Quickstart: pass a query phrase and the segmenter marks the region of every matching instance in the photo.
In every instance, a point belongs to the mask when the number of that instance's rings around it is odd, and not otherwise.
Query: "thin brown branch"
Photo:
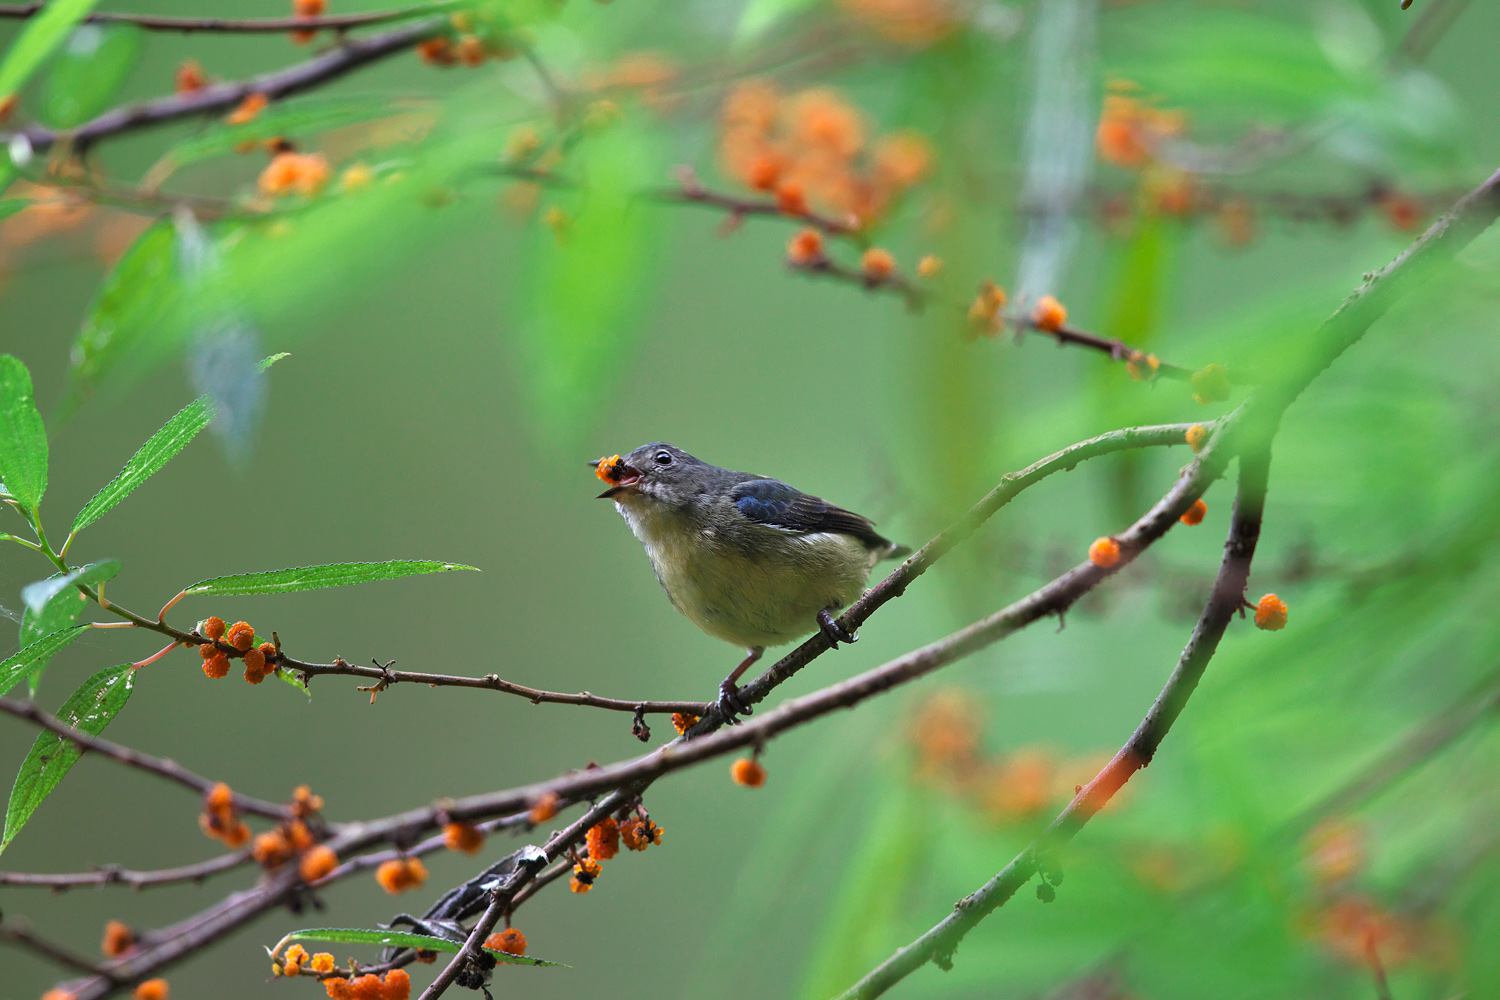
[[[1240,480],[1223,561],[1209,601],[1164,688],[1125,745],[1088,785],[1081,789],[1048,828],[986,884],[956,904],[954,912],[915,941],[901,949],[840,996],[839,1000],[871,1000],[929,962],[950,968],[954,951],[965,935],[986,916],[1005,903],[1040,870],[1046,874],[1056,862],[1052,856],[1113,798],[1135,772],[1148,765],[1197,685],[1236,611],[1240,611],[1260,528],[1266,488],[1269,452],[1260,451],[1241,456]]]
[[[193,92],[163,97],[111,110],[71,130],[54,130],[35,125],[18,132],[35,151],[44,151],[60,141],[68,141],[81,150],[101,140],[188,118],[212,116],[232,110],[251,94],[261,94],[274,101],[311,90],[363,67],[413,48],[416,44],[448,30],[449,24],[446,17],[429,17],[417,22],[364,38],[343,40],[339,45],[304,62],[246,80],[218,83]]]
[[[98,753],[125,765],[172,780],[201,794],[207,794],[217,783],[187,770],[169,759],[156,757],[78,730],[31,704],[6,697],[0,697],[0,711],[28,721],[75,743],[82,751]],[[288,818],[286,807],[234,792],[234,802],[238,811],[278,820]]]
[[[813,261],[798,263],[788,260],[788,267],[795,271],[817,276],[823,276],[858,285],[871,292],[887,291],[900,295],[904,300],[908,309],[914,312],[921,310],[928,298],[928,293],[913,284],[911,280],[899,272],[894,272],[885,277],[873,278],[858,269],[847,267],[825,256],[821,256]]]
[[[850,238],[863,245],[865,241],[855,220],[840,220],[814,212],[791,214],[784,211],[774,199],[746,199],[711,191],[704,187],[691,167],[683,165],[675,171],[679,186],[644,192],[646,198],[662,202],[701,205],[726,212],[733,221],[752,216],[772,216],[814,227],[830,235]]]
[[[108,973],[93,963],[74,954],[60,946],[38,936],[28,928],[16,926],[12,923],[0,924],[0,942],[8,943],[41,956],[58,965],[93,976],[108,978]]]
[[[0,871],[0,886],[33,887],[45,887],[57,891],[84,886],[127,885],[137,890],[153,886],[184,882],[200,883],[210,876],[246,865],[252,860],[250,850],[243,849],[193,864],[158,870],[134,870],[115,865],[102,866],[95,871],[74,873],[29,873]]]
[[[86,19],[87,23],[128,24],[150,31],[189,33],[227,33],[231,34],[278,33],[325,29],[344,31],[430,15],[439,10],[458,8],[456,3],[426,5],[376,12],[303,18],[293,17],[258,19],[238,19],[177,17],[108,12],[93,12]],[[38,13],[45,5],[39,1],[25,4],[0,4],[0,19],[26,19]]]

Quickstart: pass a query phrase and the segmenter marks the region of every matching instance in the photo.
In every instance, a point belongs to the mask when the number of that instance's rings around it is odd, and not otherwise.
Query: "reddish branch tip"
[[[514,927],[492,934],[484,942],[484,947],[509,954],[520,956],[525,954],[527,945],[525,935]]]
[[[468,854],[474,854],[481,850],[485,841],[484,835],[474,824],[466,822],[450,822],[444,826],[444,841],[448,849]]]
[[[614,818],[607,817],[588,830],[586,840],[589,857],[596,861],[609,860],[617,855],[620,841],[620,826]]]
[[[396,894],[418,888],[425,883],[429,873],[422,861],[417,858],[403,858],[384,861],[377,869],[375,877],[380,886],[389,894]]]
[[[739,785],[755,788],[761,787],[766,779],[766,772],[763,766],[756,760],[749,758],[740,758],[733,763],[731,769],[731,775],[734,782]]]
[[[1051,332],[1057,332],[1065,325],[1067,317],[1067,310],[1054,296],[1046,295],[1039,299],[1032,310],[1031,319],[1035,326],[1039,329]]]
[[[1201,523],[1206,515],[1207,508],[1205,501],[1200,498],[1194,502],[1192,506],[1180,516],[1180,521],[1186,525],[1193,526]]]
[[[1274,631],[1282,629],[1286,626],[1288,618],[1288,605],[1275,594],[1265,594],[1256,605],[1255,622],[1256,626],[1263,630]]]
[[[1096,539],[1089,548],[1088,557],[1093,564],[1101,568],[1111,568],[1119,562],[1122,551],[1117,541],[1107,536]]]
[[[136,942],[136,936],[134,932],[129,926],[118,920],[109,920],[106,926],[101,945],[102,954],[110,958],[118,957],[133,947]]]
[[[1186,442],[1195,453],[1201,450],[1208,437],[1207,428],[1201,424],[1195,424],[1187,429],[1185,436]]]

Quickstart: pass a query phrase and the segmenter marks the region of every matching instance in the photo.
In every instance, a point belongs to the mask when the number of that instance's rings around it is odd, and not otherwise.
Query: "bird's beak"
[[[641,478],[641,472],[623,461],[619,456],[606,456],[588,463],[595,469],[597,477],[612,484],[610,488],[599,495],[598,499],[612,499],[629,489],[633,489]]]

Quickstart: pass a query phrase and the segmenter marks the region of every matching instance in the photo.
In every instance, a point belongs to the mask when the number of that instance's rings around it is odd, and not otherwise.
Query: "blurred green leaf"
[[[23,589],[22,596],[26,606],[21,623],[20,640],[23,646],[74,625],[87,601],[77,586],[95,586],[116,576],[122,567],[118,560],[106,560],[93,563],[30,585]],[[50,653],[35,662],[29,676],[30,692],[35,696],[41,673],[50,658]]]
[[[215,124],[201,134],[185,140],[168,150],[153,174],[166,170],[172,170],[214,157],[232,154],[242,145],[279,137],[302,139],[327,131],[383,117],[410,109],[394,108],[389,102],[373,98],[321,98],[313,97],[273,103],[250,121],[239,125]]]
[[[76,533],[91,524],[126,497],[183,449],[196,435],[210,424],[214,416],[215,406],[206,395],[190,403],[176,414],[137,451],[118,474],[89,501],[76,517],[71,530]]]
[[[0,480],[6,489],[23,507],[34,512],[46,490],[48,469],[48,445],[44,423],[35,405],[30,374],[25,365],[12,355],[0,355]]]
[[[639,308],[652,286],[652,261],[659,247],[661,211],[640,201],[637,192],[660,179],[662,154],[657,138],[627,118],[601,133],[588,137],[574,153],[587,186],[582,192],[559,198],[563,219],[557,226],[537,226],[522,315],[515,325],[516,349],[520,356],[524,388],[534,412],[542,450],[562,452],[574,446],[602,404],[637,333]]]
[[[95,4],[95,0],[49,0],[40,11],[29,19],[10,47],[0,65],[0,98],[18,92],[36,71],[89,13]]]
[[[203,581],[185,589],[187,595],[236,596],[306,591],[418,575],[460,570],[478,571],[476,567],[437,561],[394,560],[383,562],[357,562],[329,564],[219,577]]]
[[[302,940],[364,944],[381,946],[400,947],[443,952],[459,952],[464,943],[425,935],[397,931],[330,928],[296,930],[288,934],[282,941]],[[519,956],[487,948],[483,949],[498,961],[505,964],[569,968],[561,963],[547,961],[526,956]]]
[[[50,633],[32,642],[0,663],[0,695],[6,694],[21,678],[31,674],[50,659],[56,652],[81,636],[87,626],[77,626]]]
[[[26,199],[5,199],[0,201],[0,221],[30,207],[33,203]],[[3,166],[0,166],[0,192],[6,187],[7,180]]]
[[[264,372],[281,360],[290,356],[289,352],[281,352],[263,359],[258,365],[258,371]]]
[[[11,842],[41,803],[59,783],[82,753],[76,744],[49,730],[39,735],[20,768],[8,805],[0,852]],[[55,715],[59,720],[90,735],[98,735],[126,704],[133,689],[133,665],[128,663],[99,671],[82,684]]]
[[[820,0],[749,0],[742,10],[735,32],[735,40],[739,45],[755,41],[788,19],[816,5]]]
[[[73,344],[69,372],[70,390],[63,409],[71,410],[130,352],[136,348],[143,334],[162,321],[177,297],[179,286],[175,229],[171,220],[161,220],[146,230],[117,263],[99,291]]]
[[[137,63],[142,49],[144,32],[132,24],[83,24],[73,31],[54,62],[49,75],[42,108],[42,117],[55,128],[72,128],[92,118],[109,107],[127,76]]]

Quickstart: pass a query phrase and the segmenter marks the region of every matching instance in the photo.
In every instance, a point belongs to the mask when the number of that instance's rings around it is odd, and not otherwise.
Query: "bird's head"
[[[702,493],[717,469],[695,458],[673,445],[658,442],[641,446],[623,457],[616,455],[590,462],[599,478],[611,485],[598,496],[602,499],[613,499],[621,503],[641,502],[682,503]]]

